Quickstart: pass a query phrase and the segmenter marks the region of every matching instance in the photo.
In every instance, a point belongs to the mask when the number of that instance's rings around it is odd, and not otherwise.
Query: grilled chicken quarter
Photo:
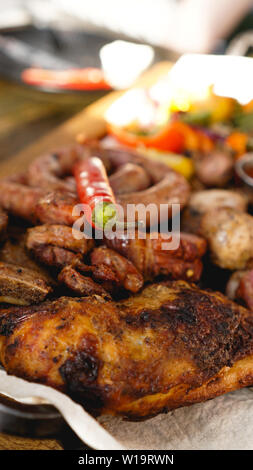
[[[196,402],[200,402],[239,388],[253,384],[253,318],[250,312],[234,303],[219,293],[202,290],[183,281],[174,281],[161,284],[154,284],[147,287],[140,293],[118,302],[108,301],[100,296],[81,298],[61,298],[35,306],[5,309],[0,318],[0,359],[7,372],[34,382],[46,384],[67,393],[95,415],[102,414],[120,415],[133,419],[141,419]]]

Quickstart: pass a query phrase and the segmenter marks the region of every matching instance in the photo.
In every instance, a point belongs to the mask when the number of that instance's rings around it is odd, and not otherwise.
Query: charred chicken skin
[[[140,293],[118,302],[108,301],[100,296],[81,298],[62,298],[31,307],[10,308],[2,312],[0,319],[0,359],[7,372],[35,382],[46,384],[68,393],[95,414],[106,414],[121,415],[134,419],[140,419],[182,406],[208,399],[253,383],[253,319],[251,313],[229,300],[220,293],[204,291],[183,281],[149,285]]]

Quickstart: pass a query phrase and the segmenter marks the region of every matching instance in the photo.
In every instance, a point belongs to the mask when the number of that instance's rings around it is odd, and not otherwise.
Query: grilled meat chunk
[[[17,265],[0,262],[0,302],[2,302],[20,305],[27,305],[42,302],[48,294],[52,291],[52,287],[46,281],[43,277],[40,277],[38,273],[34,271]]]
[[[171,409],[207,399],[253,383],[253,316],[245,309],[235,304],[219,293],[203,291],[183,281],[149,285],[140,293],[118,302],[106,301],[101,295],[77,299],[64,297],[57,300],[28,308],[22,307],[4,310],[0,318],[0,360],[8,373],[23,377],[28,380],[46,384],[66,392],[95,414],[116,414],[135,419],[143,418]]]
[[[151,235],[147,234],[145,239],[141,239],[137,236],[134,238],[129,238],[128,235],[105,240],[107,246],[116,250],[130,260],[138,270],[142,273],[145,280],[152,280],[161,275],[174,280],[181,279],[196,281],[200,279],[202,271],[202,265],[201,258],[204,254],[206,250],[206,243],[204,239],[192,234],[180,233],[180,243],[178,248],[173,250],[167,250],[165,246],[166,240],[158,233]]]
[[[108,248],[104,246],[93,249],[91,256],[91,263],[98,266],[102,264],[107,266],[115,273],[115,277],[116,285],[120,286],[122,285],[125,289],[135,293],[139,291],[143,286],[144,281],[142,276],[135,267],[131,261],[119,254],[114,250]],[[96,278],[99,279],[97,271]]]
[[[37,277],[45,280],[47,284],[52,285],[56,285],[54,278],[50,275],[47,269],[40,264],[36,262],[26,249],[26,232],[23,228],[16,226],[9,226],[7,233],[7,238],[1,248],[0,253],[0,261],[4,263],[17,265],[21,267],[27,268],[32,271],[36,273]]]
[[[142,276],[131,262],[113,250],[105,247],[97,248],[92,252],[91,257],[93,266],[88,266],[84,264],[83,258],[94,246],[94,239],[78,238],[79,233],[70,227],[62,225],[44,225],[35,227],[28,229],[27,243],[26,244],[27,248],[32,251],[36,258],[45,264],[59,268],[64,268],[58,276],[58,280],[80,295],[91,295],[91,293],[105,293],[104,289],[97,285],[90,279],[77,272],[77,270],[94,274],[94,279],[105,283],[111,292],[116,285],[116,287],[123,286],[127,291],[136,292],[143,286],[143,280]],[[100,268],[95,268],[95,266],[100,266]]]
[[[100,285],[95,282],[90,278],[82,275],[71,266],[67,266],[62,269],[58,276],[58,280],[66,285],[70,289],[77,293],[78,295],[85,296],[89,296],[94,294],[108,296],[106,290]]]
[[[83,255],[92,249],[94,245],[94,240],[90,239],[83,238],[79,239],[77,231],[76,231],[70,227],[62,225],[48,225],[44,225],[38,226],[28,229],[27,248],[32,250],[36,250],[36,247],[41,246],[50,245],[59,247],[64,248]]]
[[[28,230],[26,245],[28,249],[32,251],[35,257],[43,263],[49,266],[53,266],[59,268],[69,265],[79,266],[83,266],[82,260],[84,255],[92,249],[94,245],[94,240],[82,238],[79,240],[78,235],[74,237],[75,231],[71,227],[60,225],[46,225],[33,227]]]

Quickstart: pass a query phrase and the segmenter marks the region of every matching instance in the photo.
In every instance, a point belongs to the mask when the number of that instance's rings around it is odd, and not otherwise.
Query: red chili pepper
[[[45,86],[43,87],[82,90],[106,90],[111,89],[110,85],[106,82],[103,71],[98,68],[87,67],[83,69],[55,70],[51,70],[35,68],[30,68],[23,70],[21,77],[24,82],[30,85]]]
[[[74,174],[77,185],[77,191],[81,202],[89,207],[89,210],[85,211],[86,218],[91,225],[100,229],[104,228],[106,223],[111,219],[115,218],[117,211],[115,198],[111,187],[110,186],[106,171],[102,161],[96,157],[91,157],[76,164],[74,168]]]

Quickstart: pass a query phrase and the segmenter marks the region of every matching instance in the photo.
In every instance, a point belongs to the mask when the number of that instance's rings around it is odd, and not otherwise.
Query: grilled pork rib
[[[95,414],[115,414],[134,419],[140,419],[195,402],[199,402],[253,383],[253,317],[249,312],[218,293],[204,291],[183,281],[149,285],[140,293],[118,302],[108,301],[100,296],[81,298],[62,298],[30,307],[11,308],[3,311],[0,320],[0,359],[7,372],[32,381],[49,385],[67,393]]]

